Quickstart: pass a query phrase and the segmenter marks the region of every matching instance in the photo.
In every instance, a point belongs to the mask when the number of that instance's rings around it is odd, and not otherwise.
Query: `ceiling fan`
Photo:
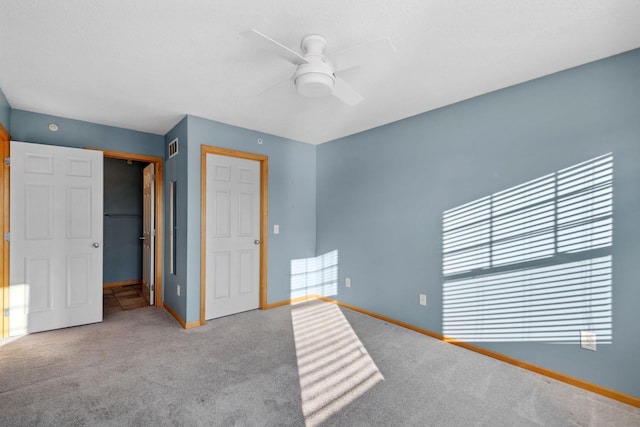
[[[324,51],[328,41],[322,36],[317,34],[311,34],[304,37],[301,42],[302,55],[296,52],[256,30],[252,29],[241,33],[245,37],[249,38],[261,47],[279,56],[297,66],[293,80],[299,94],[308,97],[321,97],[332,95],[351,106],[358,104],[364,99],[354,88],[336,74],[388,54],[395,53],[395,49],[391,41],[387,38],[369,42],[341,51],[331,55],[331,60],[325,56]]]

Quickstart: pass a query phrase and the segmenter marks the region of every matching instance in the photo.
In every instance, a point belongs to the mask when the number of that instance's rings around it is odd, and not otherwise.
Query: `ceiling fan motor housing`
[[[298,93],[307,97],[324,97],[332,94],[335,81],[332,64],[325,59],[323,52],[327,43],[325,38],[319,35],[308,35],[302,41],[302,48],[305,53],[304,57],[310,62],[299,65],[294,75],[294,79]]]

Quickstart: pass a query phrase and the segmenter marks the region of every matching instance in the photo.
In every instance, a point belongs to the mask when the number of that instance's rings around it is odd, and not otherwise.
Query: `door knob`
[[[145,237],[144,236],[140,236],[139,239],[140,240],[145,240]]]
[[[254,244],[259,245],[260,244],[260,240],[254,240]]]
[[[96,242],[95,242],[91,245],[95,248],[99,248],[100,247],[100,243]]]

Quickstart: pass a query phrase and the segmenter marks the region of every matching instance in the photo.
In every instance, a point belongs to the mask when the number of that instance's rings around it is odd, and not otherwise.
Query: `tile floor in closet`
[[[150,305],[144,298],[141,293],[141,284],[117,287],[107,288],[103,289],[103,314],[106,315],[113,312],[128,310],[144,307]]]

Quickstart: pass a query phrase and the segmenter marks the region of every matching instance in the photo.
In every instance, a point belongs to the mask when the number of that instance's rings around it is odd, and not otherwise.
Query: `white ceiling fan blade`
[[[296,65],[308,63],[308,60],[296,52],[283,45],[260,32],[254,29],[253,29],[239,33],[242,35],[250,39],[263,48],[275,54]]]
[[[336,72],[352,68],[374,60],[380,57],[392,54],[396,52],[395,48],[389,38],[386,38],[365,43],[331,54],[330,58]]]
[[[276,82],[270,84],[263,89],[258,92],[255,96],[260,96],[272,91],[276,89],[281,90],[285,86],[295,88],[295,85],[292,77],[285,79],[280,79]]]
[[[350,85],[345,81],[339,77],[336,77],[334,86],[332,94],[339,99],[349,105],[353,106],[357,104],[363,100],[363,97]]]

